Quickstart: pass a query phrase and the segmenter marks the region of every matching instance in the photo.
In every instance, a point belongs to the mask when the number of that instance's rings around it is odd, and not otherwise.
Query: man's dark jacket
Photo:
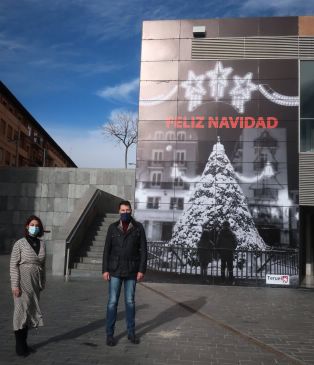
[[[142,224],[136,221],[132,218],[127,230],[124,234],[121,220],[111,224],[108,229],[103,256],[103,263],[102,272],[109,272],[111,276],[122,277],[136,276],[137,272],[146,273],[147,257],[147,244],[145,232]]]
[[[237,246],[237,240],[235,235],[231,230],[229,227],[223,227],[219,233],[218,236],[216,244],[216,248],[220,250],[225,252],[229,251],[231,252],[235,250]]]

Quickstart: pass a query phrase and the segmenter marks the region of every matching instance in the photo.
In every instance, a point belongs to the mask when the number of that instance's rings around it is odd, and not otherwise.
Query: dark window
[[[8,124],[7,133],[7,138],[10,142],[13,138],[12,138],[13,136],[13,128],[9,125]]]
[[[162,176],[161,172],[154,172],[152,175],[152,186],[160,186],[161,184],[161,176]]]
[[[1,118],[0,131],[1,135],[5,136],[6,128],[6,122],[2,119]]]
[[[10,165],[11,159],[11,154],[7,151],[5,151],[5,163],[6,165]]]
[[[181,177],[176,177],[174,180],[174,185],[177,187],[181,187],[185,184],[184,183]]]
[[[300,152],[314,152],[314,102],[313,104],[314,96],[314,61],[301,61],[300,64]]]
[[[268,199],[277,200],[278,198],[278,191],[275,189],[268,187],[262,187],[264,188],[254,189],[254,197],[257,198]]]
[[[187,138],[185,138],[186,136],[184,131],[181,131],[177,133],[177,137],[178,141],[183,141]]]
[[[147,200],[147,209],[159,209],[159,207],[160,197],[148,197]]]
[[[170,200],[170,209],[173,210],[177,209],[179,210],[183,210],[184,208],[184,198],[176,198],[172,197]]]

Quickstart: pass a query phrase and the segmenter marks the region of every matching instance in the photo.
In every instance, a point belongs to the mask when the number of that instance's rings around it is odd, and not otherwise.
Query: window
[[[267,154],[265,153],[259,152],[257,157],[256,158],[254,162],[254,169],[255,171],[263,169],[265,167],[268,160]]]
[[[160,197],[148,197],[147,200],[147,206],[146,204],[147,209],[159,209]]]
[[[178,162],[185,161],[185,151],[176,151],[176,161]]]
[[[186,160],[186,151],[184,150],[177,150],[175,154],[175,162],[179,165],[184,165]]]
[[[175,187],[183,187],[184,183],[181,177],[177,177],[174,179],[174,183]]]
[[[153,150],[153,161],[162,161],[163,159],[163,151],[161,150]]]
[[[314,95],[314,61],[300,61],[300,152],[314,152],[314,105],[313,101]]]
[[[5,151],[5,163],[6,165],[10,165],[11,159],[11,154],[7,151]]]
[[[5,136],[6,130],[6,122],[2,119],[1,118],[0,131],[1,135],[4,136]]]
[[[256,198],[260,198],[276,200],[278,199],[278,191],[269,187],[264,187],[262,188],[254,189],[254,197]]]
[[[162,173],[160,172],[153,172],[151,176],[151,185],[154,186],[160,186],[161,184]]]
[[[172,197],[170,200],[170,209],[173,210],[177,209],[178,210],[183,210],[184,208],[184,198],[178,198]]]
[[[186,133],[184,131],[180,131],[177,133],[177,137],[178,141],[182,141],[186,140]]]
[[[13,130],[12,126],[8,125],[7,130],[7,139],[10,141],[14,140],[13,139]]]
[[[166,138],[168,141],[171,140],[175,140],[175,133],[172,131],[168,131],[166,134]]]
[[[155,138],[153,139],[158,140],[163,140],[164,135],[162,131],[156,131],[155,134]]]

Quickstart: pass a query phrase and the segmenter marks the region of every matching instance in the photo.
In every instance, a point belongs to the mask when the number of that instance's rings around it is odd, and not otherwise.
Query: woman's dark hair
[[[37,236],[38,237],[39,237],[43,236],[44,232],[43,226],[42,222],[39,217],[35,216],[36,215],[31,215],[26,221],[24,224],[24,237],[29,236],[29,233],[27,227],[32,220],[34,220],[38,221],[39,225],[39,232]]]

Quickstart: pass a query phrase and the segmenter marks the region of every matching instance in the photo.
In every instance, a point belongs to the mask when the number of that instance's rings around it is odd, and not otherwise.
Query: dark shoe
[[[19,356],[25,357],[29,355],[29,352],[26,346],[25,345],[24,333],[23,330],[16,330],[18,331],[14,331],[15,335],[16,343],[16,354]]]
[[[20,330],[21,332],[22,341],[24,349],[24,351],[29,353],[31,352],[27,344],[28,328],[29,327],[26,327]]]
[[[139,338],[134,334],[130,334],[128,335],[128,339],[131,343],[135,344],[139,344],[140,342]]]
[[[111,347],[116,345],[116,342],[113,336],[107,336],[106,342],[107,346],[111,346]]]

